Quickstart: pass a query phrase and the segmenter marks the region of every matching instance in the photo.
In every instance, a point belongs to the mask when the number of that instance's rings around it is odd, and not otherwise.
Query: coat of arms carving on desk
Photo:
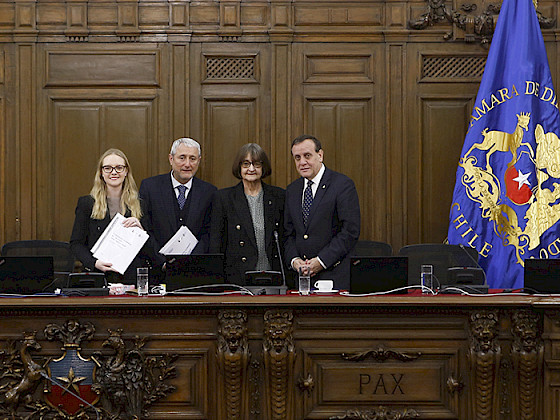
[[[145,417],[149,406],[176,390],[168,381],[176,376],[175,361],[178,355],[146,355],[143,348],[147,340],[143,337],[136,337],[132,340],[124,340],[122,329],[108,331],[109,335],[101,346],[109,349],[111,354],[96,349],[88,358],[81,354],[81,345],[94,337],[95,329],[92,323],[67,320],[63,325],[49,324],[43,330],[45,339],[62,343],[62,354],[57,357],[41,356],[42,347],[38,340],[36,331],[24,332],[21,340],[9,341],[6,349],[0,350],[0,415],[7,415],[12,419],[58,419],[62,420],[95,419],[132,419]],[[43,390],[43,398],[37,398],[39,388]]]

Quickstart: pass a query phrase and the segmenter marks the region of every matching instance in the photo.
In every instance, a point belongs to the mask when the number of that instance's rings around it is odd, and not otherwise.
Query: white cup
[[[327,292],[332,291],[333,287],[333,280],[319,280],[314,283],[314,287],[319,290],[317,291],[323,292]]]

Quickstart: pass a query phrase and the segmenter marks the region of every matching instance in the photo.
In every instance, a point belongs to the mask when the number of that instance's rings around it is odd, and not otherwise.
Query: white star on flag
[[[530,187],[530,182],[529,184],[528,178],[530,175],[530,173],[524,174],[519,170],[518,172],[518,176],[512,180],[518,182],[518,189],[521,189],[522,185],[526,184],[527,185]]]

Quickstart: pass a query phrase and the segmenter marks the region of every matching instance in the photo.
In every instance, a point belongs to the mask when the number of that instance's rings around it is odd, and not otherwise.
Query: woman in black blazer
[[[79,197],[75,213],[75,218],[70,243],[71,249],[77,259],[81,261],[86,269],[98,271],[106,273],[108,281],[113,282],[135,283],[136,277],[136,268],[146,266],[147,255],[142,252],[135,258],[122,276],[112,268],[110,263],[96,259],[90,250],[99,238],[117,212],[127,217],[122,226],[129,227],[142,227],[141,221],[143,214],[141,203],[138,197],[138,190],[130,169],[130,164],[125,154],[117,149],[109,149],[99,159],[94,179],[94,185],[88,196]]]
[[[281,271],[281,260],[278,255],[274,231],[277,232],[280,242],[283,235],[283,218],[285,191],[278,187],[271,186],[261,181],[272,173],[269,159],[263,149],[255,143],[250,143],[241,147],[234,161],[232,168],[233,175],[242,181],[235,186],[217,191],[213,200],[210,233],[210,253],[225,253],[225,271],[228,282],[241,285],[245,285],[245,272],[250,271],[263,271],[268,270]]]

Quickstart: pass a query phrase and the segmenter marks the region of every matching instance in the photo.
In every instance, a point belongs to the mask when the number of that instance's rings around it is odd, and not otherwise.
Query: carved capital
[[[497,336],[498,332],[498,315],[497,311],[483,310],[481,311],[473,312],[470,316],[469,330],[470,346],[472,352],[479,353],[486,353],[498,350]]]
[[[265,313],[264,319],[265,323],[264,330],[264,344],[263,344],[265,352],[275,354],[294,352],[293,335],[293,314],[291,310],[277,310],[279,311],[270,310]]]
[[[512,313],[512,332],[514,339],[512,347],[512,351],[519,353],[520,352],[528,353],[537,351],[539,346],[541,345],[540,339],[541,335],[539,322],[540,318],[539,314],[529,310],[519,310]]]
[[[247,351],[248,347],[247,324],[247,315],[245,311],[237,310],[228,310],[224,311],[220,311],[218,315],[219,324],[218,337],[218,345],[220,353],[235,353]]]

